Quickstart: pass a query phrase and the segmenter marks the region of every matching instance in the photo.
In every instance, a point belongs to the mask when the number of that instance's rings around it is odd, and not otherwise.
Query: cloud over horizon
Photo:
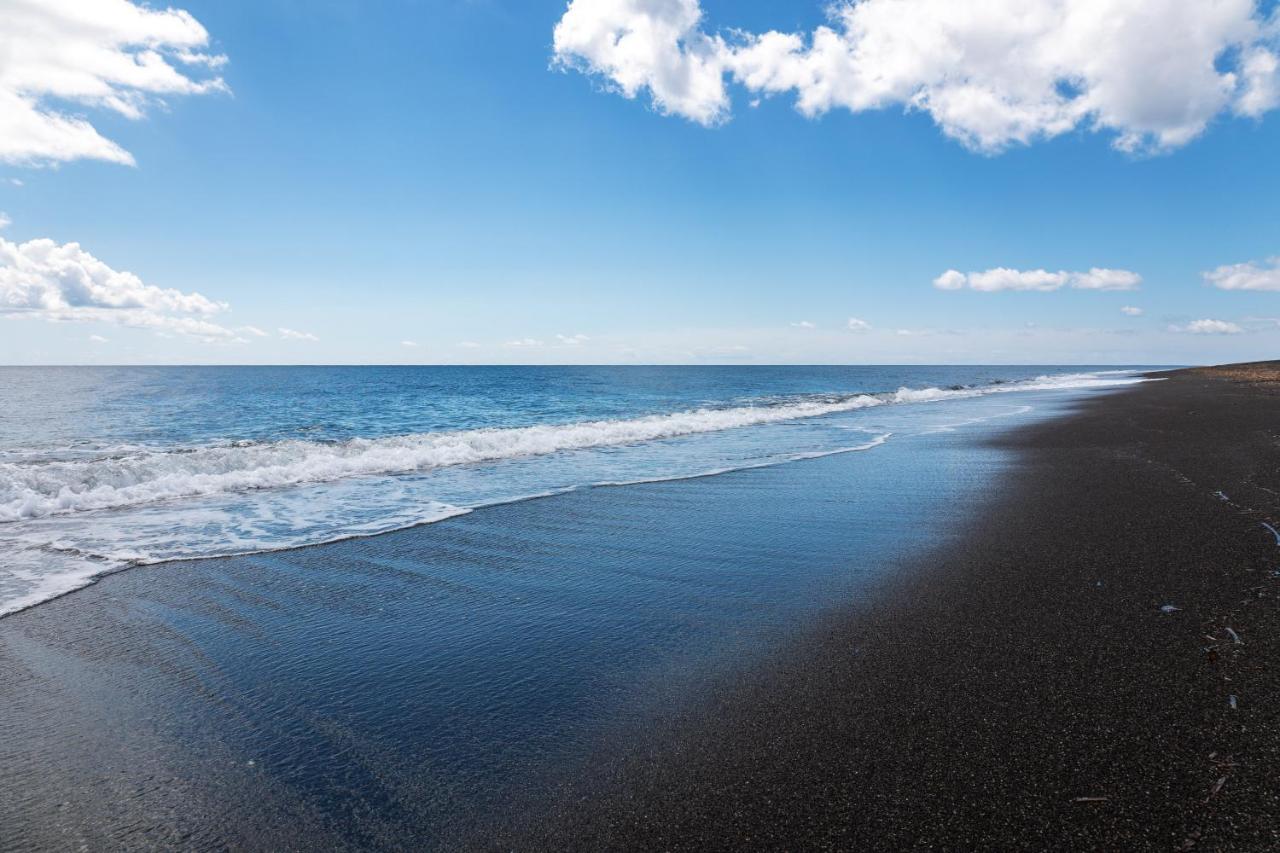
[[[647,91],[655,110],[711,126],[727,121],[732,111],[726,79],[757,96],[793,95],[798,112],[812,118],[838,108],[856,112],[894,107],[928,113],[943,133],[973,150],[990,153],[1079,130],[1111,133],[1114,147],[1127,151],[1168,150],[1192,141],[1221,113],[1258,117],[1280,105],[1280,11],[1267,18],[1253,0],[1123,0],[1111,4],[1073,0],[993,0],[979,4],[939,0],[841,0],[828,8],[828,22],[809,33],[714,31],[707,28],[699,0],[572,0],[553,32],[553,62],[606,80],[610,88],[630,100]]]
[[[215,70],[225,64],[227,57],[208,52],[209,34],[187,11],[172,8],[154,9],[124,0],[8,0],[0,5],[0,162],[18,165],[43,165],[90,159],[133,165],[134,157],[117,143],[104,137],[86,117],[70,110],[84,108],[109,111],[129,119],[140,119],[166,96],[193,95],[229,90]]]
[[[1268,291],[1280,291],[1280,256],[1268,259],[1267,265],[1260,265],[1254,262],[1250,262],[1219,266],[1213,270],[1201,274],[1207,283],[1221,290]]]
[[[966,288],[980,292],[1017,291],[1051,292],[1067,287],[1074,289],[1106,291],[1129,291],[1138,289],[1143,277],[1129,270],[1100,268],[1096,267],[1084,272],[1033,270],[1020,270],[1002,267],[964,274],[951,268],[933,280],[934,287],[940,290],[960,290]]]
[[[228,309],[227,303],[216,302],[196,292],[189,293],[148,285],[132,272],[115,270],[75,243],[60,244],[46,238],[17,243],[0,238],[0,316],[37,318],[57,322],[101,322],[178,334],[206,340],[234,340],[236,333],[207,319]]]
[[[1241,334],[1246,330],[1234,323],[1215,319],[1199,319],[1182,326],[1174,325],[1169,327],[1170,331],[1207,335],[1220,335]]]

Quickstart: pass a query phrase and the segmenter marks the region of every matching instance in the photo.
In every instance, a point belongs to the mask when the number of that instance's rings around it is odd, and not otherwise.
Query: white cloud
[[[188,13],[179,9],[153,9],[124,0],[6,0],[0,4],[0,161],[30,166],[89,158],[133,165],[133,157],[118,144],[104,137],[85,116],[65,111],[68,107],[106,110],[136,120],[167,96],[189,95],[228,90],[222,78],[208,72],[225,64],[225,57],[208,53],[209,33]]]
[[[1050,272],[1040,269],[1023,271],[1007,268],[996,268],[981,272],[968,273],[967,282],[971,289],[986,292],[992,292],[1006,290],[1031,291],[1051,291],[1059,289],[1065,285],[1069,279],[1067,272]]]
[[[1212,334],[1221,335],[1241,333],[1245,330],[1235,323],[1213,319],[1199,319],[1182,326],[1173,325],[1169,327],[1170,331],[1197,334]]]
[[[1265,266],[1252,262],[1220,266],[1213,270],[1202,274],[1206,282],[1222,290],[1280,291],[1280,257],[1272,257]]]
[[[855,112],[896,106],[928,113],[945,133],[973,149],[991,152],[1080,129],[1108,132],[1121,150],[1177,148],[1200,134],[1224,110],[1257,117],[1280,103],[1279,26],[1264,19],[1254,0],[990,0],[980,3],[951,0],[837,0],[828,9],[829,22],[808,33],[709,31],[698,0],[572,0],[554,31],[554,62],[602,77],[610,88],[631,99],[646,91],[656,110],[712,126],[727,119],[730,108],[726,76],[756,95],[793,94],[799,112],[813,117],[840,107]]]
[[[110,340],[100,335],[95,334],[88,335],[88,340],[95,343],[106,343]]]
[[[1235,106],[1237,113],[1252,117],[1258,117],[1276,107],[1280,102],[1280,63],[1275,52],[1274,40],[1271,49],[1260,47],[1251,48],[1245,52],[1240,63],[1242,86],[1241,94]]]
[[[1133,317],[1142,316],[1144,312],[1142,308],[1131,306],[1124,306],[1119,310],[1124,314]]]
[[[258,327],[246,325],[237,328],[236,331],[243,334],[247,334],[256,337],[268,337],[268,333]]]
[[[9,183],[16,187],[23,187],[25,184],[21,179],[15,178],[10,178]]]
[[[280,327],[278,331],[281,338],[287,340],[315,341],[319,341],[319,338],[313,334],[288,328]]]
[[[1069,286],[1074,289],[1097,290],[1136,290],[1142,280],[1139,274],[1126,270],[1099,268],[1092,268],[1086,272],[1048,271],[1043,269],[1023,270],[999,267],[980,272],[962,273],[954,269],[948,270],[933,280],[934,287],[943,290],[958,290],[967,287],[975,291],[992,292],[1009,290],[1050,292]]]
[[[569,336],[558,334],[555,337],[560,344],[564,346],[577,346],[590,340],[588,336],[580,334]]]
[[[872,327],[869,323],[861,319],[854,317],[850,317],[847,322],[847,327],[850,331],[859,332],[871,331]]]
[[[1077,289],[1115,291],[1121,291],[1134,290],[1138,288],[1142,280],[1141,276],[1131,271],[1125,270],[1097,268],[1095,267],[1086,272],[1071,274],[1071,286]]]
[[[967,277],[962,273],[954,269],[950,269],[934,279],[933,284],[937,289],[946,290],[956,290],[961,289],[967,284]]]
[[[193,292],[189,293],[148,285],[132,272],[115,270],[74,243],[59,244],[50,239],[37,239],[19,244],[0,238],[0,315],[35,318],[58,322],[102,322],[185,335],[208,340],[231,340],[237,336],[230,330],[204,318],[225,311],[228,306]]]
[[[214,314],[226,309],[226,304],[212,301],[198,293],[188,293],[146,285],[134,273],[114,270],[87,252],[77,243],[58,244],[48,239],[37,239],[18,244],[0,238],[0,308],[11,311],[26,310],[59,310],[85,307],[109,309],[136,308],[156,311],[196,314]]]
[[[416,348],[420,345],[416,342],[408,340],[404,340],[400,342],[402,346],[408,348]]]
[[[805,320],[790,323],[790,326],[795,328],[810,329],[816,328],[816,324]]]
[[[517,348],[540,347],[544,345],[544,341],[527,337],[525,338],[512,340],[505,343],[504,346]]]
[[[665,114],[681,115],[708,126],[717,123],[727,116],[729,103],[724,81],[726,45],[719,37],[709,37],[699,30],[702,14],[698,0],[573,0],[554,29],[553,40],[556,64],[606,77],[612,88],[629,99],[646,89],[655,108]]]
[[[0,229],[6,228],[12,224],[12,219],[6,214],[0,211]]]

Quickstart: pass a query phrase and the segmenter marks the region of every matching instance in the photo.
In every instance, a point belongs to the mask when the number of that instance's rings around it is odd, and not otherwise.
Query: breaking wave
[[[902,389],[892,392],[803,399],[720,408],[709,408],[616,420],[422,433],[374,439],[359,438],[338,442],[291,440],[259,443],[241,442],[166,450],[142,450],[67,460],[0,463],[0,522],[11,522],[90,511],[142,506],[171,500],[282,488],[361,477],[417,473],[454,466],[547,455],[567,451],[634,445],[686,436],[810,418],[876,406],[932,402],[1006,392],[1097,387],[1141,380],[1090,373],[1040,377],[1029,381],[975,387]]]
[[[783,405],[697,410],[629,419],[415,434],[385,438],[326,443],[292,440],[258,444],[240,443],[63,462],[0,465],[0,521],[12,521],[80,511],[119,508],[172,499],[291,486],[363,476],[420,472],[444,467],[544,455],[565,451],[633,444],[836,413],[883,404],[883,400],[866,394],[832,401],[806,401]]]
[[[913,410],[913,406],[1010,392],[1097,388],[1143,381],[1129,372],[1068,374],[971,386],[900,388],[895,391],[740,399],[694,409],[607,420],[428,432],[328,441],[291,439],[156,446],[117,442],[95,448],[89,439],[65,445],[11,446],[0,458],[0,616],[41,603],[132,565],[276,551],[438,522],[484,507],[587,487],[694,478],[880,447],[899,429],[906,436],[952,430],[943,411]],[[961,423],[976,423],[1004,414],[983,411]],[[866,436],[850,442],[850,432]]]

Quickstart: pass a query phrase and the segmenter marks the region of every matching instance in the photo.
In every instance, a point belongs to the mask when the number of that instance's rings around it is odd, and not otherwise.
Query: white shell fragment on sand
[[[1261,525],[1269,531],[1275,537],[1277,546],[1280,546],[1280,531],[1270,524],[1266,522],[1261,522]]]

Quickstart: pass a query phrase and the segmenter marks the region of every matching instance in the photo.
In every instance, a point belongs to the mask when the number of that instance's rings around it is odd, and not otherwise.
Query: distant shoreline
[[[1087,399],[1073,416],[1036,425],[999,440],[1020,459],[1010,490],[959,544],[945,545],[903,577],[890,601],[829,621],[742,685],[728,689],[630,756],[600,758],[607,770],[510,836],[499,835],[494,847],[605,849],[1264,849],[1280,845],[1280,812],[1273,772],[1280,749],[1280,676],[1270,668],[1280,653],[1280,539],[1264,526],[1280,519],[1280,362],[1163,371],[1160,381]]]
[[[999,362],[891,363],[868,362],[846,363],[842,362],[820,363],[752,363],[707,361],[703,362],[663,362],[651,363],[631,362],[609,363],[463,363],[332,363],[184,363],[168,364],[155,363],[49,364],[2,364],[0,369],[51,369],[198,368],[497,368],[661,368],[678,367],[701,368],[719,367],[732,368],[780,368],[905,367],[970,367],[1087,368],[1092,367],[1172,370],[1177,369],[1196,369],[1183,365],[1117,364],[1101,364],[1086,362],[1049,363]]]

